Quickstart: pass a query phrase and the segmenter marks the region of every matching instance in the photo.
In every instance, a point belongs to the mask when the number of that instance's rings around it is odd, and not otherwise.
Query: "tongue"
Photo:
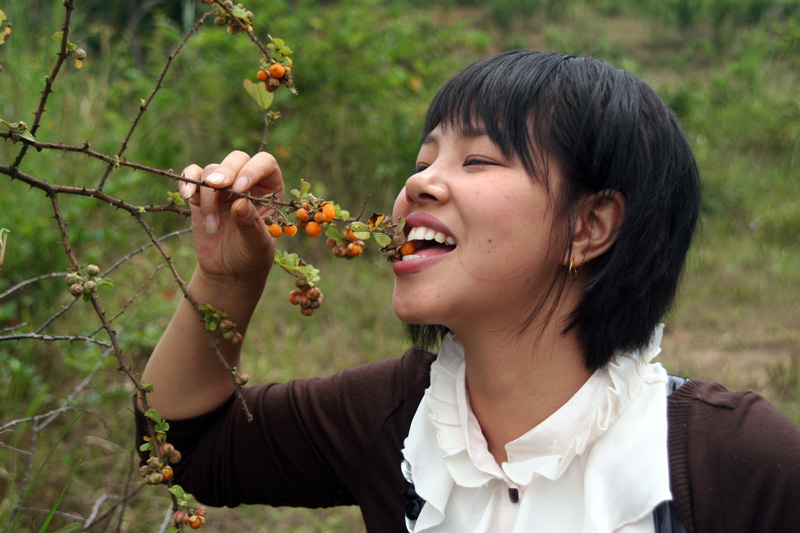
[[[418,250],[414,254],[423,257],[430,257],[444,254],[448,253],[453,250],[453,247],[444,245],[434,244]]]

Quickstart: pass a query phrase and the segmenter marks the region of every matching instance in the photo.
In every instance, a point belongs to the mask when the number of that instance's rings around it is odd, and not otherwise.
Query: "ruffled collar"
[[[499,466],[492,458],[469,405],[464,378],[465,369],[463,346],[452,333],[444,339],[437,360],[431,368],[431,382],[411,426],[404,453],[411,466],[417,492],[428,501],[417,523],[416,532],[441,523],[453,488],[475,488],[486,486],[491,480],[501,479],[511,487],[517,487],[524,493],[534,483],[558,482],[578,458],[593,453],[594,446],[630,408],[644,385],[665,384],[666,373],[661,366],[649,363],[659,353],[662,329],[659,325],[649,346],[639,354],[618,354],[606,367],[597,371],[565,405],[540,424],[506,446],[508,461]],[[643,465],[619,455],[613,446],[600,447],[608,457],[603,457],[598,471],[608,471],[612,491],[614,482],[629,483],[641,475],[636,469],[655,470],[659,474],[647,482],[657,487],[655,491],[645,489],[645,497],[620,497],[615,503],[617,510],[598,510],[596,504],[583,505],[581,512],[603,516],[586,516],[589,522],[600,521],[610,526],[632,520],[664,499],[669,499],[668,461],[666,447],[666,389],[657,387],[642,400],[644,410],[660,430],[649,436],[640,430],[633,436],[640,439],[638,451],[649,451]],[[630,420],[615,432],[625,437],[640,421]],[[587,479],[597,479],[592,471],[583,476]],[[607,465],[616,465],[621,471],[610,471]],[[568,476],[569,480],[559,484],[571,483],[575,476]],[[587,467],[584,459],[577,468]]]

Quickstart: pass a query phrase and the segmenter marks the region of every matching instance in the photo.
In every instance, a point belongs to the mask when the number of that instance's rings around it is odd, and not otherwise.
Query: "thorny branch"
[[[74,0],[62,0],[65,8],[64,22],[61,28],[59,51],[51,72],[45,77],[44,86],[27,139],[12,130],[0,132],[0,140],[21,144],[19,151],[11,165],[0,165],[0,173],[43,192],[50,200],[53,217],[58,228],[61,245],[74,273],[82,275],[85,268],[72,246],[68,224],[62,213],[59,197],[63,195],[88,197],[105,205],[123,210],[135,218],[149,238],[148,243],[124,256],[104,272],[105,276],[146,249],[154,247],[164,260],[127,300],[110,319],[96,293],[83,294],[101,325],[89,335],[57,335],[44,332],[83,297],[77,297],[49,318],[32,333],[17,333],[26,324],[18,324],[0,331],[0,342],[31,340],[41,342],[81,342],[106,348],[105,352],[89,373],[64,401],[63,407],[42,414],[11,421],[0,426],[0,434],[11,431],[23,424],[33,424],[27,450],[0,442],[0,448],[14,452],[27,458],[18,496],[10,511],[12,519],[22,512],[38,513],[44,510],[24,506],[26,496],[29,492],[39,436],[42,430],[59,415],[71,410],[86,411],[69,405],[89,383],[112,353],[116,357],[119,369],[135,387],[145,410],[150,409],[147,400],[148,389],[141,382],[121,345],[112,324],[127,311],[137,297],[151,282],[158,271],[166,266],[185,297],[191,304],[202,322],[203,313],[176,269],[173,259],[162,243],[165,239],[190,231],[186,229],[158,237],[143,216],[148,213],[170,212],[188,217],[189,210],[172,204],[142,206],[127,202],[103,191],[112,173],[122,167],[175,181],[179,180],[202,186],[208,185],[165,170],[126,160],[124,155],[142,117],[161,88],[174,59],[210,16],[223,10],[232,16],[231,10],[220,1],[214,2],[215,8],[201,16],[168,58],[147,99],[143,100],[116,154],[112,156],[92,150],[88,141],[78,146],[32,140],[38,131],[56,80],[63,65],[75,48],[69,43]],[[19,167],[32,148],[37,152],[58,152],[82,155],[105,163],[105,168],[95,187],[83,187],[54,183],[23,172]],[[83,523],[83,531],[106,518],[119,507],[123,513],[125,505],[141,488],[141,484],[121,497],[105,494],[95,501],[89,518],[85,519],[73,514],[59,511],[56,515]],[[67,273],[55,272],[36,276],[15,284],[0,294],[0,301],[10,297],[26,287],[51,278],[64,277]],[[227,191],[232,195],[246,198],[253,202],[280,210],[293,205],[277,198],[274,194],[261,197]],[[252,417],[244,401],[233,370],[227,365],[211,332],[206,331],[209,343],[236,385],[236,391],[248,417]],[[272,54],[241,21],[232,17],[265,57],[270,60]],[[103,502],[116,499],[116,503],[102,515],[98,513]],[[157,443],[154,425],[149,420],[150,438]],[[177,508],[176,496],[172,495],[173,509]],[[102,332],[107,339],[101,340],[95,337]]]

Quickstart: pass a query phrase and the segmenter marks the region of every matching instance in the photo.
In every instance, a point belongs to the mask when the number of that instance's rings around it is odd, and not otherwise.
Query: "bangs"
[[[551,107],[546,87],[552,74],[564,60],[564,56],[535,52],[520,56],[519,52],[508,52],[480,60],[465,68],[445,84],[436,96],[429,107],[424,130],[425,136],[440,125],[462,135],[473,136],[484,133],[497,145],[507,159],[521,162],[530,176],[537,181],[546,183],[547,125]]]

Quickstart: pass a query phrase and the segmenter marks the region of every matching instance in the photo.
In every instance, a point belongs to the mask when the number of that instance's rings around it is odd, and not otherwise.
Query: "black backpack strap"
[[[664,501],[656,507],[653,514],[656,533],[688,533],[688,531],[679,520],[674,510],[669,501]],[[667,396],[689,381],[689,378],[669,375],[667,385]]]

